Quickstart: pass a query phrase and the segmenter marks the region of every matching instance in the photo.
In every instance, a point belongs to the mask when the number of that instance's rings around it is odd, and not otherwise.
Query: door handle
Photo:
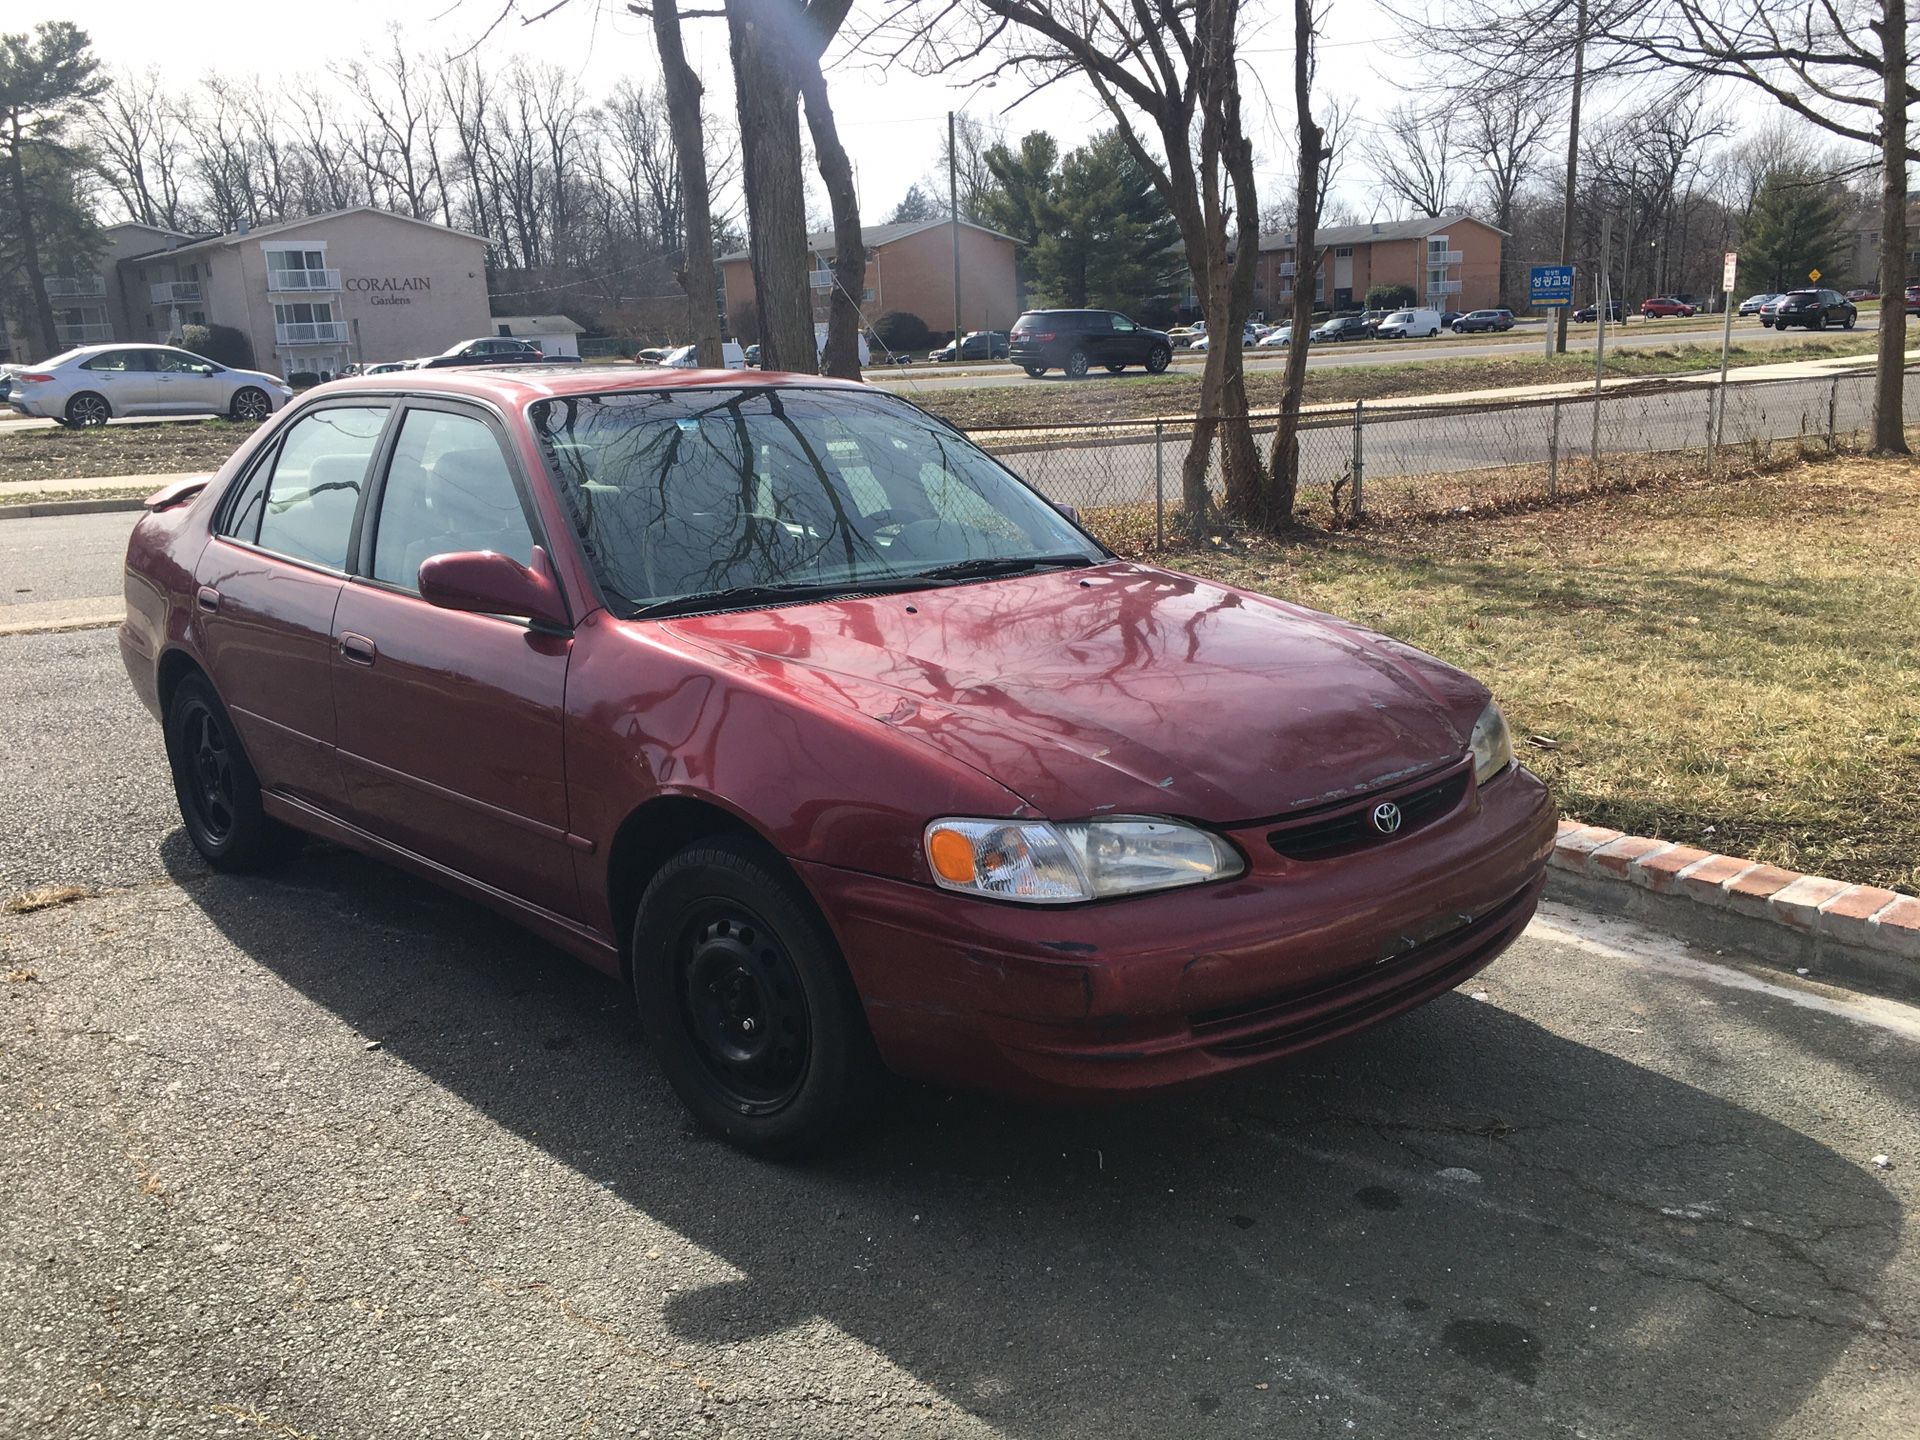
[[[352,632],[343,632],[339,638],[339,650],[344,659],[361,665],[370,666],[374,664],[377,653],[376,646],[371,639]]]
[[[198,609],[209,614],[217,612],[220,602],[220,593],[212,586],[203,586],[198,587],[196,594],[196,602]]]

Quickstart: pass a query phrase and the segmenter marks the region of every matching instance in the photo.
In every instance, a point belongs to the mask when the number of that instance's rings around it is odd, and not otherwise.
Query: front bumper
[[[797,866],[841,943],[882,1056],[896,1072],[934,1082],[1061,1099],[1133,1094],[1192,1083],[1269,1061],[1369,1027],[1446,992],[1492,961],[1526,927],[1542,891],[1557,820],[1544,788],[1528,771],[1518,768],[1482,790],[1470,786],[1453,810],[1409,833],[1324,859],[1288,860],[1268,844],[1271,823],[1229,832],[1250,861],[1241,879],[1131,899],[1054,909],[978,900],[918,884],[806,863]]]

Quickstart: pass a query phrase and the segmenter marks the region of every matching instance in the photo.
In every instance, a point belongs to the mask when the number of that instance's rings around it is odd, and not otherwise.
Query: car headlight
[[[1097,821],[1061,822],[950,818],[936,820],[925,829],[924,847],[935,882],[942,888],[1000,899],[1042,904],[1063,904],[1174,888],[1237,876],[1244,872],[1244,861],[1231,845],[1208,831],[1173,820],[1144,817],[1115,817]]]
[[[1471,748],[1474,756],[1477,783],[1483,785],[1506,770],[1515,761],[1510,732],[1497,704],[1489,702],[1476,723],[1471,736]]]

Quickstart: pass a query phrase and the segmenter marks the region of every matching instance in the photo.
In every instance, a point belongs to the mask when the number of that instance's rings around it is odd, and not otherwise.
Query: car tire
[[[1843,323],[1843,328],[1850,331],[1855,328],[1857,321],[1857,311],[1849,314]]]
[[[637,911],[632,940],[632,985],[642,1027],[665,1075],[684,1105],[703,1126],[752,1154],[792,1159],[847,1134],[874,1093],[880,1072],[861,1004],[837,947],[803,891],[753,841],[722,838],[697,843],[670,858],[648,884]]]
[[[1069,354],[1063,367],[1066,375],[1071,379],[1080,379],[1086,376],[1090,367],[1089,356],[1082,350],[1076,349]]]
[[[265,391],[255,386],[246,386],[237,392],[230,403],[229,418],[238,421],[258,423],[268,418],[272,413],[271,400]]]
[[[64,410],[62,423],[73,429],[94,428],[105,425],[112,415],[111,404],[97,392],[83,391],[71,396]]]
[[[1816,313],[1807,323],[1806,328],[1812,331],[1824,331],[1827,327],[1827,318],[1824,310]]]
[[[166,749],[176,797],[188,838],[210,866],[223,871],[255,871],[284,861],[300,849],[305,837],[265,814],[258,779],[227,713],[207,679],[191,674],[180,681],[169,700],[165,728]]]
[[[1033,366],[1029,365],[1023,367],[1026,374],[1032,378],[1040,378],[1046,373],[1047,367],[1041,366]]]
[[[1171,358],[1171,351],[1166,347],[1157,345],[1150,350],[1145,365],[1148,372],[1156,375],[1164,372],[1168,368]]]

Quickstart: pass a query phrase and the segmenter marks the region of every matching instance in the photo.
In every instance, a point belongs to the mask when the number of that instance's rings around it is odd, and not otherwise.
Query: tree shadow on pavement
[[[253,960],[462,1101],[737,1269],[740,1279],[666,1294],[636,1265],[622,1326],[666,1326],[685,1341],[750,1343],[818,1315],[996,1429],[1017,1436],[1168,1436],[1371,1432],[1380,1435],[1763,1435],[1786,1423],[1846,1346],[1881,1334],[1880,1281],[1899,1239],[1899,1205],[1868,1175],[1812,1140],[1733,1103],[1563,1038],[1493,1006],[1452,995],[1370,1035],[1245,1080],[1127,1108],[1061,1112],[892,1086],[871,1126],[845,1151],[803,1167],[758,1163],[696,1134],[651,1065],[618,986],[470,906],[353,855],[317,847],[279,877],[193,879],[188,893],[217,927]]]

